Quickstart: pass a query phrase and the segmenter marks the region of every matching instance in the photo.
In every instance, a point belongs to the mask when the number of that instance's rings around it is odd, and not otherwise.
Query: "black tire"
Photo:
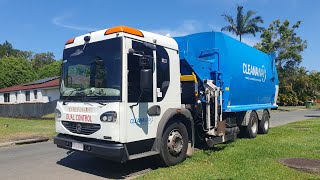
[[[249,120],[248,125],[245,129],[245,134],[247,138],[255,138],[257,136],[258,130],[258,117],[255,111],[252,111],[250,115],[250,116]]]
[[[166,127],[163,133],[161,141],[160,154],[161,159],[163,163],[163,165],[168,166],[172,166],[178,164],[182,162],[186,159],[187,155],[188,141],[188,133],[186,128],[184,124],[180,122],[170,122]],[[180,142],[180,138],[182,140],[182,146],[179,144],[182,149],[178,152],[172,152],[173,150],[169,148],[169,142],[174,142],[169,140],[169,136],[173,137],[177,137],[176,136],[172,136],[172,133],[176,133],[178,132],[181,136],[181,138],[180,137],[179,139],[179,143]]]
[[[259,122],[258,133],[261,134],[267,134],[269,130],[270,124],[270,116],[268,112],[269,111],[264,110],[263,113],[261,120]]]

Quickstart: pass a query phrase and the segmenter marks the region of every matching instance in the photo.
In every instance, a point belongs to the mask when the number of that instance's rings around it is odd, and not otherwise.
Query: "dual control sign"
[[[92,122],[92,118],[90,114],[89,116],[88,113],[92,113],[93,111],[93,109],[89,107],[69,107],[68,109],[70,113],[67,113],[66,116],[66,120],[73,121],[84,122],[88,122],[88,123]],[[74,114],[76,113],[85,113],[83,114]]]
[[[87,122],[92,122],[92,120],[91,115],[87,115],[75,114],[66,114],[66,120],[72,121]]]

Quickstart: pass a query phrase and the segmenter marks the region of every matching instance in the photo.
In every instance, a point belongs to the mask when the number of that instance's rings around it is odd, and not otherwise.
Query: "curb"
[[[30,144],[35,143],[43,142],[48,141],[51,139],[47,137],[40,137],[42,138],[37,138],[29,139],[21,140],[9,142],[0,143],[0,148],[3,147],[11,146],[16,145]]]
[[[5,143],[0,143],[0,148],[3,147],[11,146],[14,145],[14,142],[3,142]]]
[[[279,111],[284,112],[288,112],[299,111],[308,110],[306,109],[291,109],[293,110],[287,109],[276,109]]]

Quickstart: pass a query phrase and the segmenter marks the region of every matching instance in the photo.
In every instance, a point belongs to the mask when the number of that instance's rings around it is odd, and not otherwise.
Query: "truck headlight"
[[[57,109],[55,109],[55,114],[56,118],[61,118],[61,112]]]
[[[115,122],[117,118],[117,113],[114,111],[109,111],[104,113],[100,116],[100,120],[103,122]]]

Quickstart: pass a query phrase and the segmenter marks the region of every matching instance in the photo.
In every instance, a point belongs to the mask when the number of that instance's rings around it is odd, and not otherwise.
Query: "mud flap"
[[[230,134],[223,136],[218,137],[206,138],[206,142],[209,147],[213,147],[214,145],[223,143],[229,141],[233,141],[237,139],[237,134],[235,133],[231,134]]]

